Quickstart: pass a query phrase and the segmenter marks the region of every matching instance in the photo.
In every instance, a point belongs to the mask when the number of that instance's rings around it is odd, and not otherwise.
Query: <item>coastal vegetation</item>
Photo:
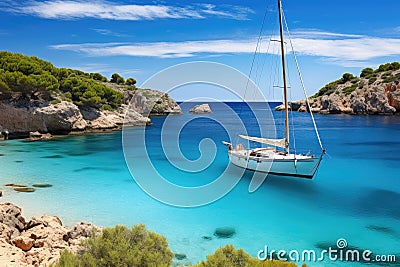
[[[113,90],[107,83],[108,79],[99,73],[88,73],[78,70],[63,68],[57,68],[49,62],[40,59],[36,57],[31,57],[21,54],[4,51],[0,51],[0,100],[8,100],[31,99],[43,102],[49,102],[56,103],[62,101],[69,101],[81,107],[92,107],[97,109],[110,110],[118,108],[122,103],[124,99],[124,95],[121,91]],[[131,89],[135,86],[136,80],[132,78],[128,78],[125,83],[124,78],[115,72],[111,78],[110,83],[125,84]]]
[[[318,92],[308,99],[309,106],[306,102],[305,99],[291,102],[290,107],[292,111],[307,112],[311,110],[316,113],[329,114],[337,114],[341,113],[350,114],[392,115],[400,113],[400,62],[381,64],[377,69],[368,68],[364,68],[361,72],[358,77],[350,73],[343,74],[341,78],[331,82],[322,87]],[[281,105],[275,108],[277,110],[284,110],[285,106]]]
[[[363,88],[365,84],[371,85],[375,83],[379,80],[380,83],[389,83],[393,82],[399,85],[400,79],[400,73],[392,73],[399,70],[400,70],[400,62],[393,62],[380,65],[377,69],[368,68],[364,68],[360,73],[359,78],[350,73],[346,73],[339,79],[335,81],[329,83],[323,87],[315,94],[311,97],[314,98],[326,95],[330,95],[333,93],[339,94],[342,93],[349,95],[353,92],[358,88]],[[340,85],[343,85],[349,82],[352,84],[341,88],[340,89]]]
[[[45,215],[35,216],[30,219],[23,217],[21,208],[11,203],[0,203],[0,229],[4,229],[0,235],[0,261],[3,266],[19,266],[23,267],[34,266],[73,267],[118,267],[139,266],[143,267],[184,266],[191,264],[184,253],[174,253],[169,249],[167,240],[164,236],[150,231],[142,224],[136,225],[129,229],[125,226],[118,225],[111,228],[103,228],[88,222],[78,222],[71,227],[64,226],[62,222],[58,217]],[[217,249],[214,253],[207,256],[207,260],[200,262],[192,267],[237,267],[295,267],[298,265],[286,261],[272,260],[261,261],[251,256],[242,249],[237,249],[232,245],[228,245]],[[226,234],[233,229],[223,228],[218,228],[227,233],[219,238],[231,238]],[[35,184],[34,186],[44,188],[51,187],[51,184]],[[14,184],[7,184],[7,186],[25,186]]]
[[[106,267],[111,266],[115,267],[136,266],[152,266],[167,267],[171,265],[174,254],[168,247],[168,243],[165,237],[153,232],[148,231],[142,223],[129,229],[124,226],[119,226],[104,229],[100,235],[95,235],[84,241],[82,244],[83,249],[76,254],[67,251],[63,251],[59,261],[54,267],[77,267],[81,266]]]
[[[96,237],[92,237],[83,242],[83,249],[77,255],[66,250],[63,251],[58,262],[54,267],[87,267],[91,266],[106,267],[111,266],[115,267],[138,266],[155,266],[159,267],[172,265],[173,253],[168,249],[165,237],[152,232],[147,231],[143,224],[134,227],[130,230],[123,226],[119,226],[105,229],[101,235]],[[206,260],[191,267],[223,267],[227,266],[232,267],[297,267],[296,263],[276,260],[269,260],[261,261],[251,256],[242,249],[236,249],[233,245],[229,245],[219,248],[212,254],[208,255]],[[306,263],[301,266],[306,267]]]
[[[218,248],[214,253],[207,256],[207,260],[202,262],[192,267],[223,267],[227,266],[238,267],[294,267],[298,266],[295,263],[276,260],[271,260],[261,261],[251,256],[242,249],[237,249],[232,245],[229,244],[224,247]],[[307,267],[304,263],[301,267]]]

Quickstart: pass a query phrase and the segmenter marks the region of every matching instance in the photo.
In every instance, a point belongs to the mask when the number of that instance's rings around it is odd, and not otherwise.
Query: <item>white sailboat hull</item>
[[[297,155],[292,154],[286,155],[279,155],[277,156],[275,152],[271,152],[269,156],[264,155],[260,156],[249,156],[250,150],[242,150],[238,151],[234,150],[229,150],[229,158],[231,163],[239,167],[253,171],[284,176],[288,176],[306,178],[312,179],[317,170],[321,160],[322,159],[311,156]]]

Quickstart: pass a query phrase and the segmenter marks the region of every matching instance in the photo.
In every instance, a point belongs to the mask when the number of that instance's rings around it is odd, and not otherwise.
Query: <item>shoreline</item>
[[[61,252],[66,249],[71,252],[78,252],[80,248],[80,243],[90,237],[93,232],[100,233],[103,228],[84,221],[76,223],[71,227],[64,226],[61,220],[56,216],[42,215],[34,216],[30,218],[23,216],[22,208],[10,202],[2,202],[0,205],[0,214],[2,217],[0,224],[1,231],[0,236],[0,264],[3,266],[49,266],[58,261]]]

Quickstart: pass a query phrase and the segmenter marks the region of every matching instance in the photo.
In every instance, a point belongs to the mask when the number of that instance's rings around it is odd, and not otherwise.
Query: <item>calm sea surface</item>
[[[335,250],[337,239],[345,238],[350,249],[370,250],[376,255],[396,254],[399,265],[400,257],[400,117],[328,115],[315,115],[327,154],[322,162],[316,177],[312,180],[269,176],[261,187],[254,193],[247,192],[252,173],[246,172],[231,192],[214,203],[195,208],[182,208],[166,205],[154,199],[141,190],[132,177],[125,162],[120,132],[63,137],[44,142],[29,143],[19,139],[0,143],[0,184],[15,183],[22,184],[49,183],[54,186],[50,188],[39,188],[33,193],[17,193],[4,186],[2,202],[9,201],[22,206],[25,216],[46,214],[59,216],[66,225],[83,220],[106,226],[123,224],[130,226],[143,222],[150,229],[166,236],[173,251],[188,255],[181,263],[197,263],[219,247],[230,243],[242,248],[254,256],[267,245],[270,250],[314,250],[318,252],[330,246]],[[152,117],[153,125],[146,128],[146,145],[149,156],[156,169],[171,182],[185,186],[198,186],[210,183],[222,173],[229,163],[226,150],[221,141],[230,141],[226,127],[236,126],[238,118],[227,111],[228,107],[233,109],[244,122],[249,134],[260,135],[252,113],[246,105],[239,103],[211,103],[212,115],[195,115],[186,113],[194,104],[184,103],[182,107],[186,114],[168,118],[170,127],[163,127],[166,117]],[[161,146],[161,135],[172,135],[180,128],[178,143],[182,153],[187,159],[194,160],[202,156],[198,144],[205,138],[211,138],[215,144],[207,142],[216,155],[210,166],[199,172],[183,171],[167,161]],[[293,117],[297,151],[303,153],[311,152],[319,154],[319,146],[315,136],[309,114],[295,113]],[[237,234],[227,239],[220,239],[213,235],[216,228],[226,226],[235,228]],[[358,264],[326,261],[322,263],[311,263],[310,266],[356,266]],[[278,137],[283,133],[281,112],[271,112],[281,122],[276,125]],[[140,170],[145,155],[137,155],[132,164]],[[267,105],[260,103],[253,107],[253,112],[265,112]],[[143,129],[127,129],[132,137],[140,133]],[[265,126],[272,122],[260,120]],[[238,142],[237,138],[233,138],[232,143]],[[234,171],[229,174],[234,178]]]

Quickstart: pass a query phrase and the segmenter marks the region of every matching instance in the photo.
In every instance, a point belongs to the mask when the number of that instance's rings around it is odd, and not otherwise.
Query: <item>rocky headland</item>
[[[8,138],[24,138],[29,137],[30,132],[35,132],[57,134],[67,134],[75,132],[93,132],[109,130],[117,130],[121,128],[123,124],[131,126],[143,126],[151,124],[151,119],[147,116],[157,115],[180,114],[182,112],[178,104],[166,94],[155,90],[145,89],[136,89],[135,92],[126,93],[126,97],[124,103],[114,110],[101,110],[91,107],[80,107],[73,103],[68,101],[61,101],[58,103],[42,103],[38,105],[28,105],[22,106],[17,103],[4,101],[0,102],[0,128],[1,132],[8,131]]]
[[[31,266],[48,266],[57,261],[62,250],[66,249],[72,252],[79,251],[81,242],[89,237],[94,233],[100,233],[103,229],[87,222],[79,222],[70,228],[62,225],[61,221],[58,217],[45,215],[38,217],[33,217],[28,220],[22,216],[20,207],[10,203],[0,203],[0,266],[16,267]]]
[[[356,77],[348,73],[344,74],[339,80],[329,83],[321,89],[313,96],[309,100],[310,105],[312,112],[324,114],[342,114],[379,115],[391,115],[400,114],[400,63],[395,62],[381,65],[378,69],[374,70],[370,68],[366,68],[361,72],[360,77]],[[301,112],[309,112],[305,99],[297,101],[289,103],[290,110]],[[284,105],[280,105],[274,110],[284,110]]]
[[[86,73],[82,71],[55,67],[50,63],[37,58],[4,51],[0,51],[0,138],[10,139],[15,138],[28,138],[32,140],[42,140],[39,134],[65,134],[80,132],[94,132],[120,129],[123,125],[134,126],[145,126],[151,123],[149,116],[158,115],[178,114],[182,113],[178,104],[165,93],[156,90],[136,88],[136,80],[129,78],[125,81],[122,77],[115,73],[109,81],[99,73]]]

